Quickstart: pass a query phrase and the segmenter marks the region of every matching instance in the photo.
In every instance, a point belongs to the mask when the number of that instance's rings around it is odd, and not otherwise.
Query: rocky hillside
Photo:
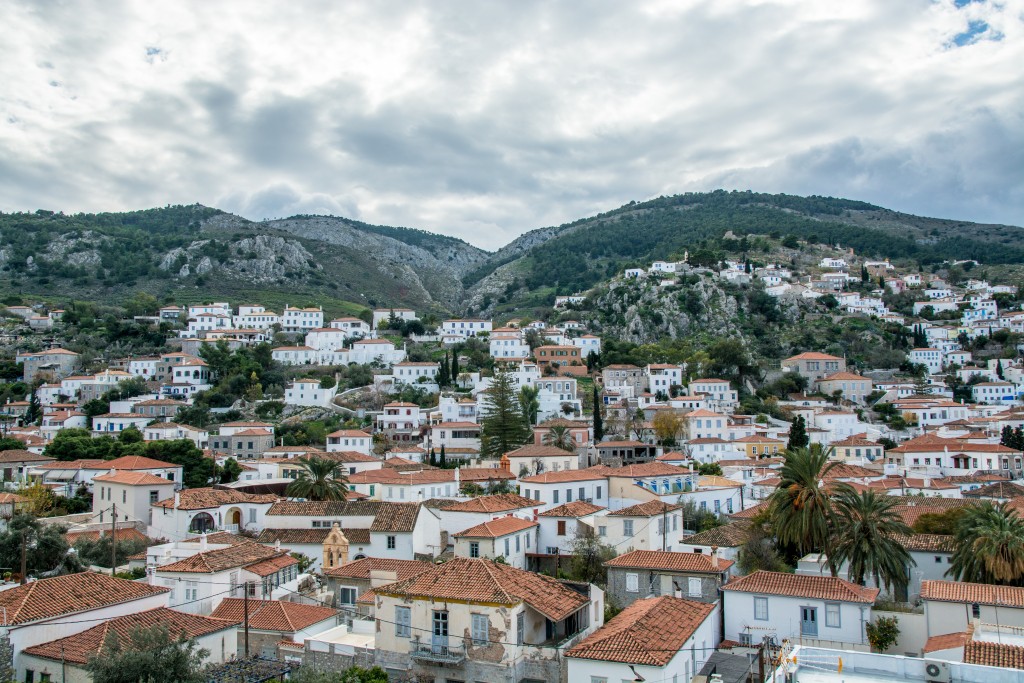
[[[788,237],[806,244],[841,244],[862,254],[927,266],[949,259],[975,258],[987,264],[1024,264],[1019,227],[990,226],[904,215],[861,202],[839,199],[720,191],[658,198],[567,224],[530,231],[492,254],[457,239],[414,229],[371,225],[331,216],[296,216],[281,220],[256,222],[197,204],[121,213],[67,215],[48,211],[0,215],[0,296],[14,293],[119,303],[137,289],[182,302],[215,298],[264,301],[274,306],[322,303],[330,314],[353,313],[367,307],[407,306],[434,313],[491,315],[543,313],[558,295],[591,290],[632,266],[689,254],[691,264],[716,263],[719,258],[741,256],[759,239],[776,245]]]

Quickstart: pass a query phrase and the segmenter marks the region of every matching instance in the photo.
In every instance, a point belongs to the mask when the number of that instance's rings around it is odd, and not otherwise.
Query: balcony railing
[[[461,646],[455,646],[433,645],[429,643],[413,643],[412,648],[411,657],[418,661],[431,663],[452,665],[461,664],[466,658],[465,649]]]

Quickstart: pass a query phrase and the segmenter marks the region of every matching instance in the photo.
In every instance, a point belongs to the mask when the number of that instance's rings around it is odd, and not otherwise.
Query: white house
[[[453,533],[455,555],[474,559],[483,558],[495,560],[500,557],[510,566],[525,570],[527,566],[526,554],[536,552],[539,525],[537,522],[526,520],[513,516],[506,516]]]
[[[405,308],[385,308],[383,309],[374,309],[372,313],[372,325],[374,329],[379,329],[382,322],[386,323],[393,317],[406,322],[418,319],[414,310]]]
[[[331,404],[337,391],[336,385],[329,388],[322,387],[320,381],[315,379],[305,378],[295,380],[287,385],[285,391],[285,403],[291,405],[325,407]]]
[[[580,348],[580,356],[584,358],[592,354],[600,354],[601,350],[601,338],[591,334],[584,334],[571,340],[571,344]]]
[[[311,330],[323,327],[324,317],[322,307],[312,308],[297,308],[286,305],[281,321],[282,328],[286,332],[307,332]]]
[[[915,348],[909,352],[908,357],[911,363],[921,365],[925,365],[928,369],[929,374],[935,374],[941,371],[942,367],[942,355],[938,348]]]
[[[565,652],[569,682],[604,683],[624,681],[688,682],[702,667],[719,643],[718,628],[718,612],[716,605],[670,596],[659,596],[636,601],[595,632]]]
[[[318,351],[332,351],[342,348],[347,340],[351,337],[348,330],[331,327],[325,328],[316,328],[309,331],[305,337],[305,346],[309,347]]]
[[[490,334],[492,330],[492,321],[479,319],[451,319],[442,322],[442,333],[445,334],[457,335],[465,338]]]
[[[714,378],[698,378],[690,381],[688,388],[690,394],[694,395],[699,394],[706,396],[709,403],[717,410],[723,410],[730,411],[738,405],[738,392],[731,388],[730,383],[726,380]]]
[[[101,523],[112,521],[112,515],[116,512],[116,521],[142,521],[150,525],[152,517],[151,505],[173,495],[177,485],[174,481],[142,471],[119,471],[113,468],[108,473],[93,477],[93,513],[95,520]]]
[[[392,368],[392,374],[396,383],[403,384],[431,383],[436,382],[440,367],[439,363],[435,362],[420,362],[405,361],[394,364]]]
[[[548,510],[540,514],[537,519],[540,526],[536,552],[550,555],[558,553],[568,555],[572,554],[573,545],[576,539],[588,535],[596,535],[598,523],[607,513],[606,508],[578,500]]]
[[[865,588],[845,580],[828,576],[809,576],[759,570],[749,575],[732,581],[722,586],[725,621],[724,638],[748,645],[756,645],[766,636],[773,635],[778,643],[785,639],[805,645],[827,644],[840,649],[869,651],[865,625],[871,621],[872,607],[879,593],[878,588]]]
[[[317,350],[309,346],[285,346],[274,348],[271,353],[272,357],[275,361],[284,365],[308,365],[316,363],[319,357]]]
[[[332,320],[329,324],[330,328],[341,330],[345,333],[348,338],[360,338],[368,336],[371,331],[370,325],[361,319],[353,317],[343,317]]]
[[[346,451],[352,451],[369,455],[372,447],[372,438],[370,434],[360,430],[339,430],[327,435],[327,439],[326,448],[327,452]]]
[[[151,416],[129,413],[108,413],[93,417],[93,435],[97,436],[105,434],[116,436],[126,429],[135,428],[141,433],[147,424],[154,420]]]

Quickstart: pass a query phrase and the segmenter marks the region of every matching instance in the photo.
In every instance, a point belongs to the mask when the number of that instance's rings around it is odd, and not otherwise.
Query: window
[[[489,621],[487,615],[474,613],[471,616],[471,633],[472,641],[474,646],[486,646],[489,640]]]
[[[626,573],[626,592],[639,592],[639,579],[638,574],[634,573]]]
[[[517,551],[518,553],[521,549],[521,542],[520,538],[521,538],[518,534],[515,538],[516,553]]]
[[[510,553],[510,545],[509,538],[506,537],[504,540],[504,555],[507,557]]]
[[[740,637],[739,641],[742,646],[752,646],[752,638],[750,632],[740,633]]]
[[[754,618],[757,620],[768,621],[768,597],[754,597]]]
[[[152,505],[158,502],[159,491],[149,491],[149,501],[151,505]]]
[[[566,520],[558,520],[557,523],[557,536],[566,536]]]
[[[185,598],[186,601],[198,601],[198,581],[186,581]]]
[[[605,526],[598,526],[598,536],[603,537],[607,536],[607,527]]]
[[[126,503],[126,490],[122,490],[122,502],[125,503]]]
[[[346,605],[354,605],[358,596],[356,588],[341,586],[339,592],[339,604]]]
[[[479,547],[479,542],[473,541],[469,545],[469,554],[470,558],[480,558]]]
[[[566,501],[567,503],[572,502],[573,499],[572,494],[572,489],[566,489]]]
[[[392,535],[386,536],[386,541],[387,549],[396,549],[396,536]]]
[[[630,537],[634,535],[634,531],[633,527],[634,523],[633,520],[623,520],[623,532],[625,536]]]
[[[407,638],[411,636],[411,610],[409,607],[397,606],[395,607],[396,636]]]
[[[596,485],[595,498],[598,500],[602,498],[602,486],[598,485],[597,487]]]
[[[825,623],[826,627],[839,628],[841,625],[841,617],[840,604],[836,603],[826,603],[825,608],[825,614],[826,618]]]
[[[559,491],[554,489],[553,494],[553,503],[558,505],[559,501]]]
[[[699,597],[702,591],[701,588],[701,579],[697,577],[689,577],[688,580],[688,595],[691,597]]]
[[[971,605],[972,613],[972,618],[976,619],[980,619],[981,615],[980,604],[975,603]]]
[[[585,489],[584,487],[580,487],[578,491],[578,499],[580,500],[584,500],[586,496],[585,495]]]

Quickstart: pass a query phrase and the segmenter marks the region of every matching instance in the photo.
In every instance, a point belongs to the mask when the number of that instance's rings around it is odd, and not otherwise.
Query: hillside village
[[[1022,680],[1024,665],[1024,316],[1018,285],[972,277],[979,261],[948,262],[940,274],[826,245],[805,248],[816,260],[670,258],[623,270],[595,289],[557,297],[545,319],[452,317],[400,307],[375,307],[335,318],[314,302],[164,301],[142,294],[108,309],[26,295],[3,303],[1,400],[3,490],[0,681],[86,681],[109,631],[130,641],[139,630],[163,623],[203,647],[209,680],[239,680],[254,666],[267,681],[301,672],[380,667],[391,681],[759,681],[843,656],[850,672],[907,667],[925,680]],[[894,340],[883,368],[837,354],[826,345],[803,345],[782,358],[750,358],[740,337],[723,336],[684,360],[615,338],[601,322],[597,290],[661,291],[705,283],[742,289],[831,324],[876,325]]]

